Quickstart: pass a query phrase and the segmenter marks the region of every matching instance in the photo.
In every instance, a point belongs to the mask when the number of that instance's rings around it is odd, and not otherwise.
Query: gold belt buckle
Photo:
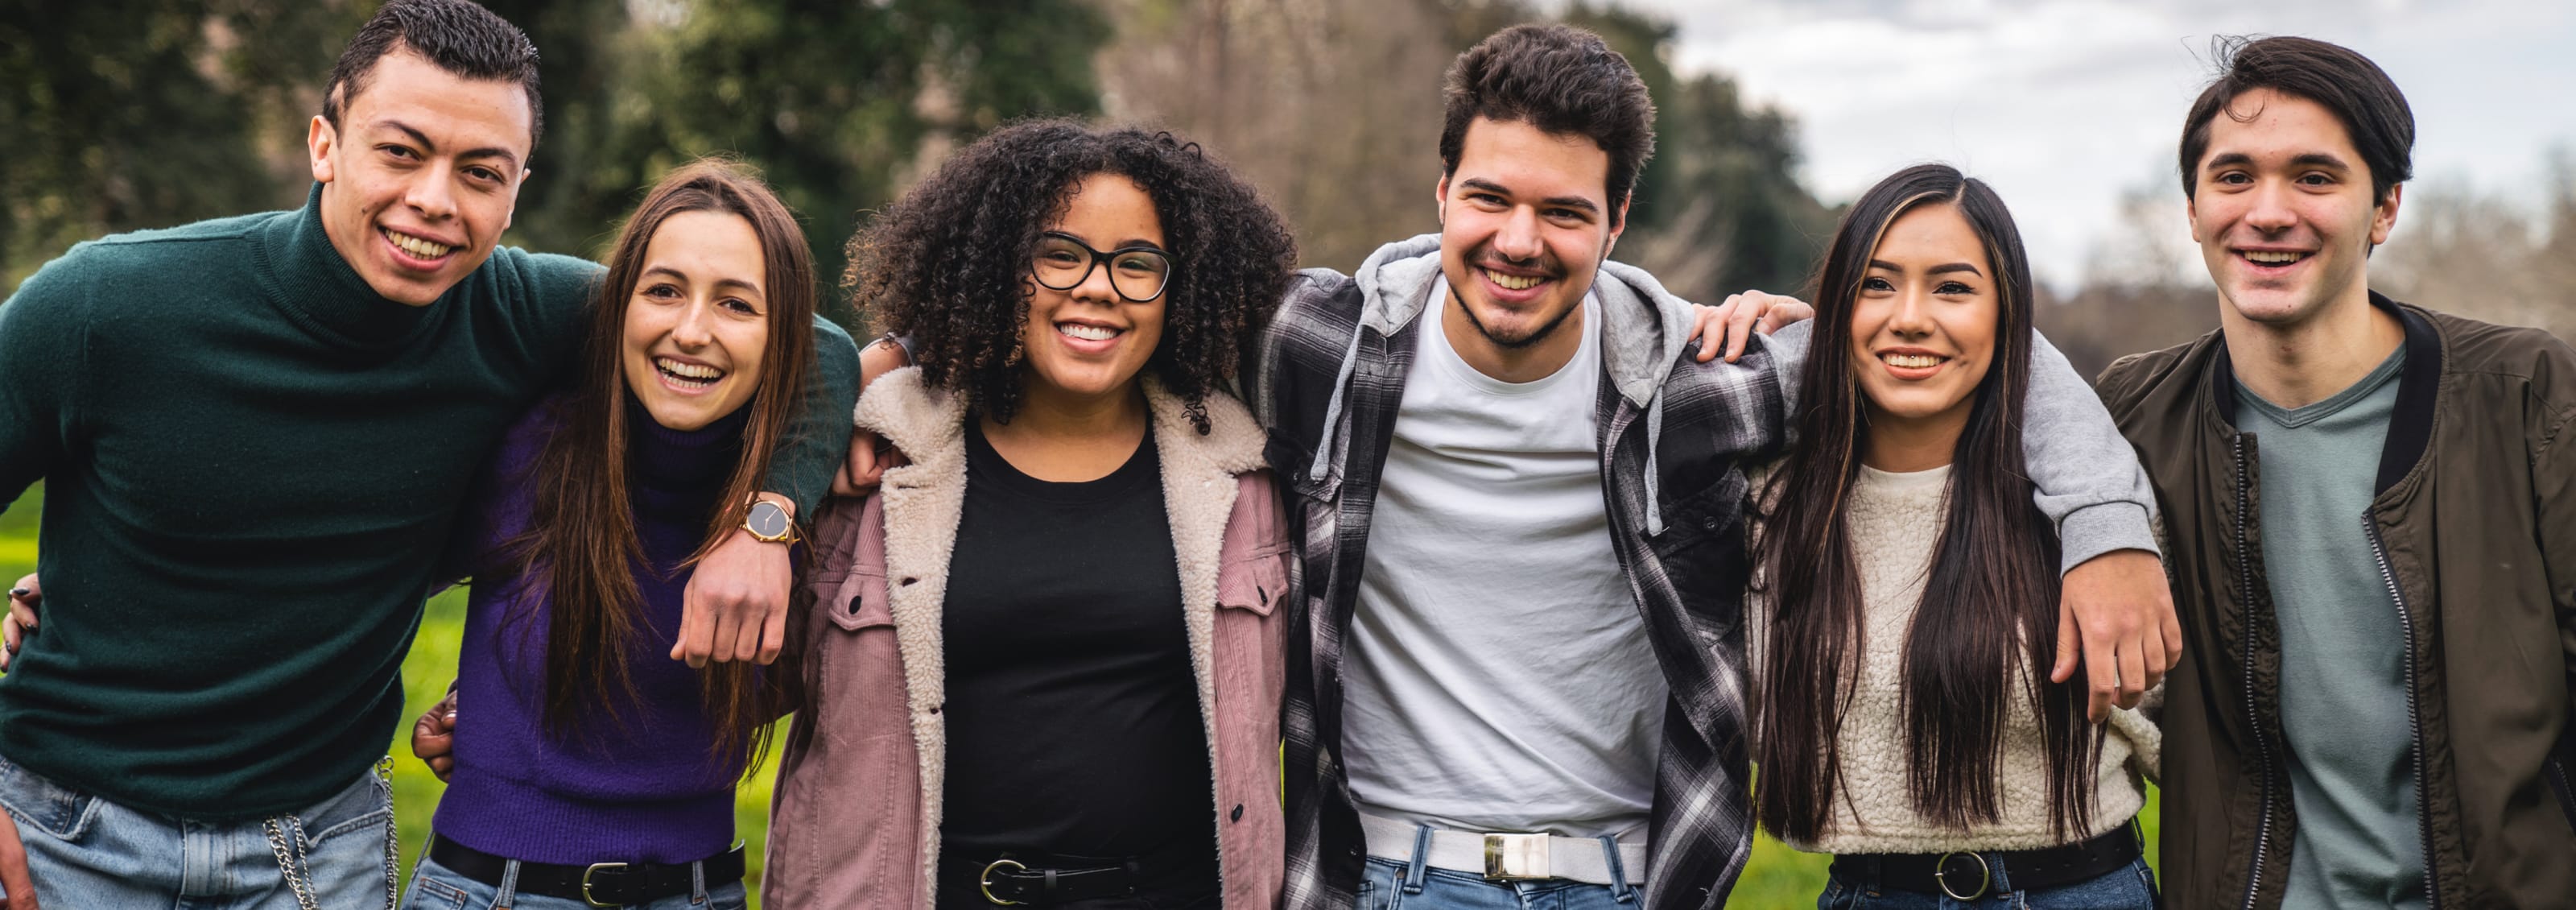
[[[1549,835],[1542,833],[1484,833],[1483,837],[1484,877],[1490,881],[1541,880],[1552,878],[1550,868]]]
[[[979,874],[979,889],[986,900],[995,905],[1004,906],[1025,904],[1025,902],[1006,900],[993,895],[990,891],[991,877],[995,870],[1008,865],[1011,871],[1021,871],[1026,869],[1024,863],[1003,857],[994,861],[986,866]]]
[[[1944,854],[1936,861],[1935,874],[1936,882],[1944,893],[1955,900],[1972,901],[1985,895],[1991,883],[1991,867],[1979,852],[1953,852]],[[1963,895],[1953,888],[1946,878],[1949,861],[1954,857],[1963,855],[1976,859],[1981,878],[1974,891]]]
[[[592,895],[592,876],[600,871],[609,869],[622,870],[629,865],[623,862],[593,863],[585,869],[580,882],[583,900],[587,904],[594,907],[620,907],[622,903],[600,901]]]

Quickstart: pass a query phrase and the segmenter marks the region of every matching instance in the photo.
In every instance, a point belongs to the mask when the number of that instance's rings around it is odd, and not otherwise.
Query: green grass
[[[453,676],[463,626],[465,595],[460,588],[431,600],[419,636],[405,661],[406,719],[389,747],[396,758],[394,776],[395,803],[402,841],[405,881],[444,786],[421,763],[409,757],[409,722],[441,697]],[[1827,856],[1800,853],[1762,835],[1731,899],[1730,906],[1763,910],[1810,906],[1824,885]],[[41,511],[41,484],[0,515],[0,580],[11,580],[34,571],[38,515]],[[736,793],[737,836],[748,844],[755,909],[766,831],[767,812],[775,764],[774,760]],[[2146,830],[2149,863],[2155,865],[2158,794],[2151,789],[2141,820]]]

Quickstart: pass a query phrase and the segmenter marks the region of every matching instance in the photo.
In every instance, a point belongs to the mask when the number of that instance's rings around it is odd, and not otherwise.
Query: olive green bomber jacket
[[[2435,908],[2576,906],[2576,700],[2576,437],[2576,351],[2541,330],[2496,326],[2400,304],[2373,293],[2372,302],[2404,323],[2408,356],[2369,515],[2366,521],[2408,631],[2413,682],[2407,711],[2412,715],[2431,896]],[[2258,438],[2232,426],[2236,386],[2221,332],[2188,344],[2124,358],[2102,374],[2098,390],[2154,479],[2168,537],[2167,555],[2186,640],[2183,660],[2170,677],[2164,714],[2162,874],[2170,906],[2184,908],[2279,907],[2297,828],[2285,768],[2278,699],[2279,637],[2262,562]]]

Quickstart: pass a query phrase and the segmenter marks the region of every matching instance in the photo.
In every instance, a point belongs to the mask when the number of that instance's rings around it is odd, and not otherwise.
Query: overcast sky
[[[2386,69],[2408,97],[2417,121],[2416,183],[2461,182],[2484,191],[2509,193],[2544,181],[2553,148],[2576,156],[2576,4],[2561,0],[2344,0],[2165,0],[2119,3],[2078,0],[1803,0],[1625,0],[1671,17],[1680,27],[1676,69],[1731,73],[1751,100],[1782,106],[1799,122],[1808,186],[1830,203],[1847,201],[1888,173],[1921,160],[1949,161],[1994,185],[2013,209],[2041,279],[2063,287],[2082,278],[2088,249],[2105,231],[2124,189],[2153,186],[2181,209],[2173,157],[2182,114],[2209,77],[2208,46],[2214,34],[2302,34],[2354,47]],[[2403,209],[2395,242],[2404,242]]]

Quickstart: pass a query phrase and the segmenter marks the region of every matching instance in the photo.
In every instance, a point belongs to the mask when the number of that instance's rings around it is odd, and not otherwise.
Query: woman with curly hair
[[[773,811],[763,902],[770,907],[1271,907],[1278,903],[1284,851],[1277,755],[1284,622],[1273,616],[1287,576],[1285,531],[1262,458],[1265,433],[1228,389],[1292,274],[1294,243],[1278,217],[1245,182],[1171,135],[1044,120],[1005,127],[959,153],[852,240],[849,285],[874,322],[907,339],[916,363],[873,380],[858,404],[856,422],[897,446],[912,462],[886,471],[878,494],[828,510],[818,521],[814,606],[802,627],[801,709],[784,751]]]

